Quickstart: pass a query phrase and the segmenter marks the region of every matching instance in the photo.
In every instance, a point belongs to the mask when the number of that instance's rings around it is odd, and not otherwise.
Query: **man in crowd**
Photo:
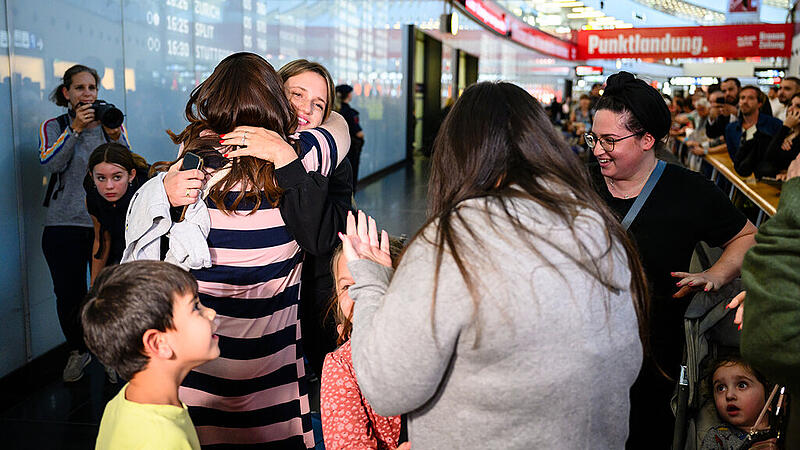
[[[739,110],[740,114],[738,120],[732,121],[725,127],[725,139],[729,155],[733,161],[737,160],[736,155],[741,146],[754,139],[764,139],[763,147],[769,144],[769,139],[781,129],[782,121],[760,112],[762,104],[761,98],[763,94],[757,87],[749,85],[741,89],[739,95]]]
[[[800,79],[796,77],[786,77],[781,82],[778,92],[778,99],[782,106],[777,114],[773,108],[773,116],[782,121],[786,118],[786,109],[790,104],[792,96],[800,91]]]
[[[727,126],[730,122],[736,121],[738,112],[739,94],[741,87],[740,81],[736,78],[727,78],[721,84],[721,89],[725,103],[715,103],[709,116],[709,121],[707,127],[707,135],[711,138],[716,138],[724,134]]]

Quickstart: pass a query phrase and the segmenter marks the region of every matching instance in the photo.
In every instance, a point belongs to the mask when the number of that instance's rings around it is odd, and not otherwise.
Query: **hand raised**
[[[792,109],[789,111],[787,111],[785,120],[784,121],[784,125],[789,128],[792,128],[800,124],[800,110]]]
[[[376,222],[372,217],[368,217],[363,211],[358,211],[358,219],[350,212],[348,212],[346,232],[346,235],[339,233],[340,238],[343,244],[343,252],[347,262],[364,259],[372,261],[387,267],[392,267],[392,263],[389,248],[389,239],[388,234],[384,229],[381,233],[379,241]]]

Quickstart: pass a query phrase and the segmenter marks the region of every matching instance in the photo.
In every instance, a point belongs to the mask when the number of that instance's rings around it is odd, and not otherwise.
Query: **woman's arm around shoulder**
[[[330,134],[335,144],[337,151],[336,165],[338,165],[344,159],[348,152],[350,145],[350,136],[348,124],[342,116],[337,111],[331,111],[330,115],[328,118],[319,128],[324,130]]]

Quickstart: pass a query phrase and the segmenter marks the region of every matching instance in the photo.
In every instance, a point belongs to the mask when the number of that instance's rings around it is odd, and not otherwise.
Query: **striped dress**
[[[208,239],[213,267],[192,272],[198,281],[201,303],[217,311],[220,357],[191,371],[180,388],[180,398],[187,405],[201,443],[206,448],[313,448],[315,444],[312,429],[298,314],[302,251],[285,225],[278,208],[270,206],[263,193],[260,209],[247,216],[255,203],[244,200],[237,207],[238,214],[227,215],[206,199],[212,224]],[[317,171],[329,177],[337,162],[336,146],[330,135],[322,129],[300,132],[301,159],[307,171]],[[229,206],[238,193],[232,192],[225,201]]]

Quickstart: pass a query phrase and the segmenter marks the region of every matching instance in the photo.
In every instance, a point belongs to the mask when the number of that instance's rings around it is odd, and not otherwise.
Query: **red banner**
[[[512,14],[508,13],[493,1],[489,0],[459,0],[466,12],[476,20],[495,32],[508,37],[512,40],[533,50],[563,59],[575,59],[576,52],[574,43],[564,41],[527,24]]]
[[[609,30],[582,30],[578,32],[578,43],[577,60],[593,59],[642,58],[693,58],[716,57],[741,58],[748,57],[787,57],[790,55],[793,24],[755,24],[753,25],[735,25],[692,27],[638,28]]]

